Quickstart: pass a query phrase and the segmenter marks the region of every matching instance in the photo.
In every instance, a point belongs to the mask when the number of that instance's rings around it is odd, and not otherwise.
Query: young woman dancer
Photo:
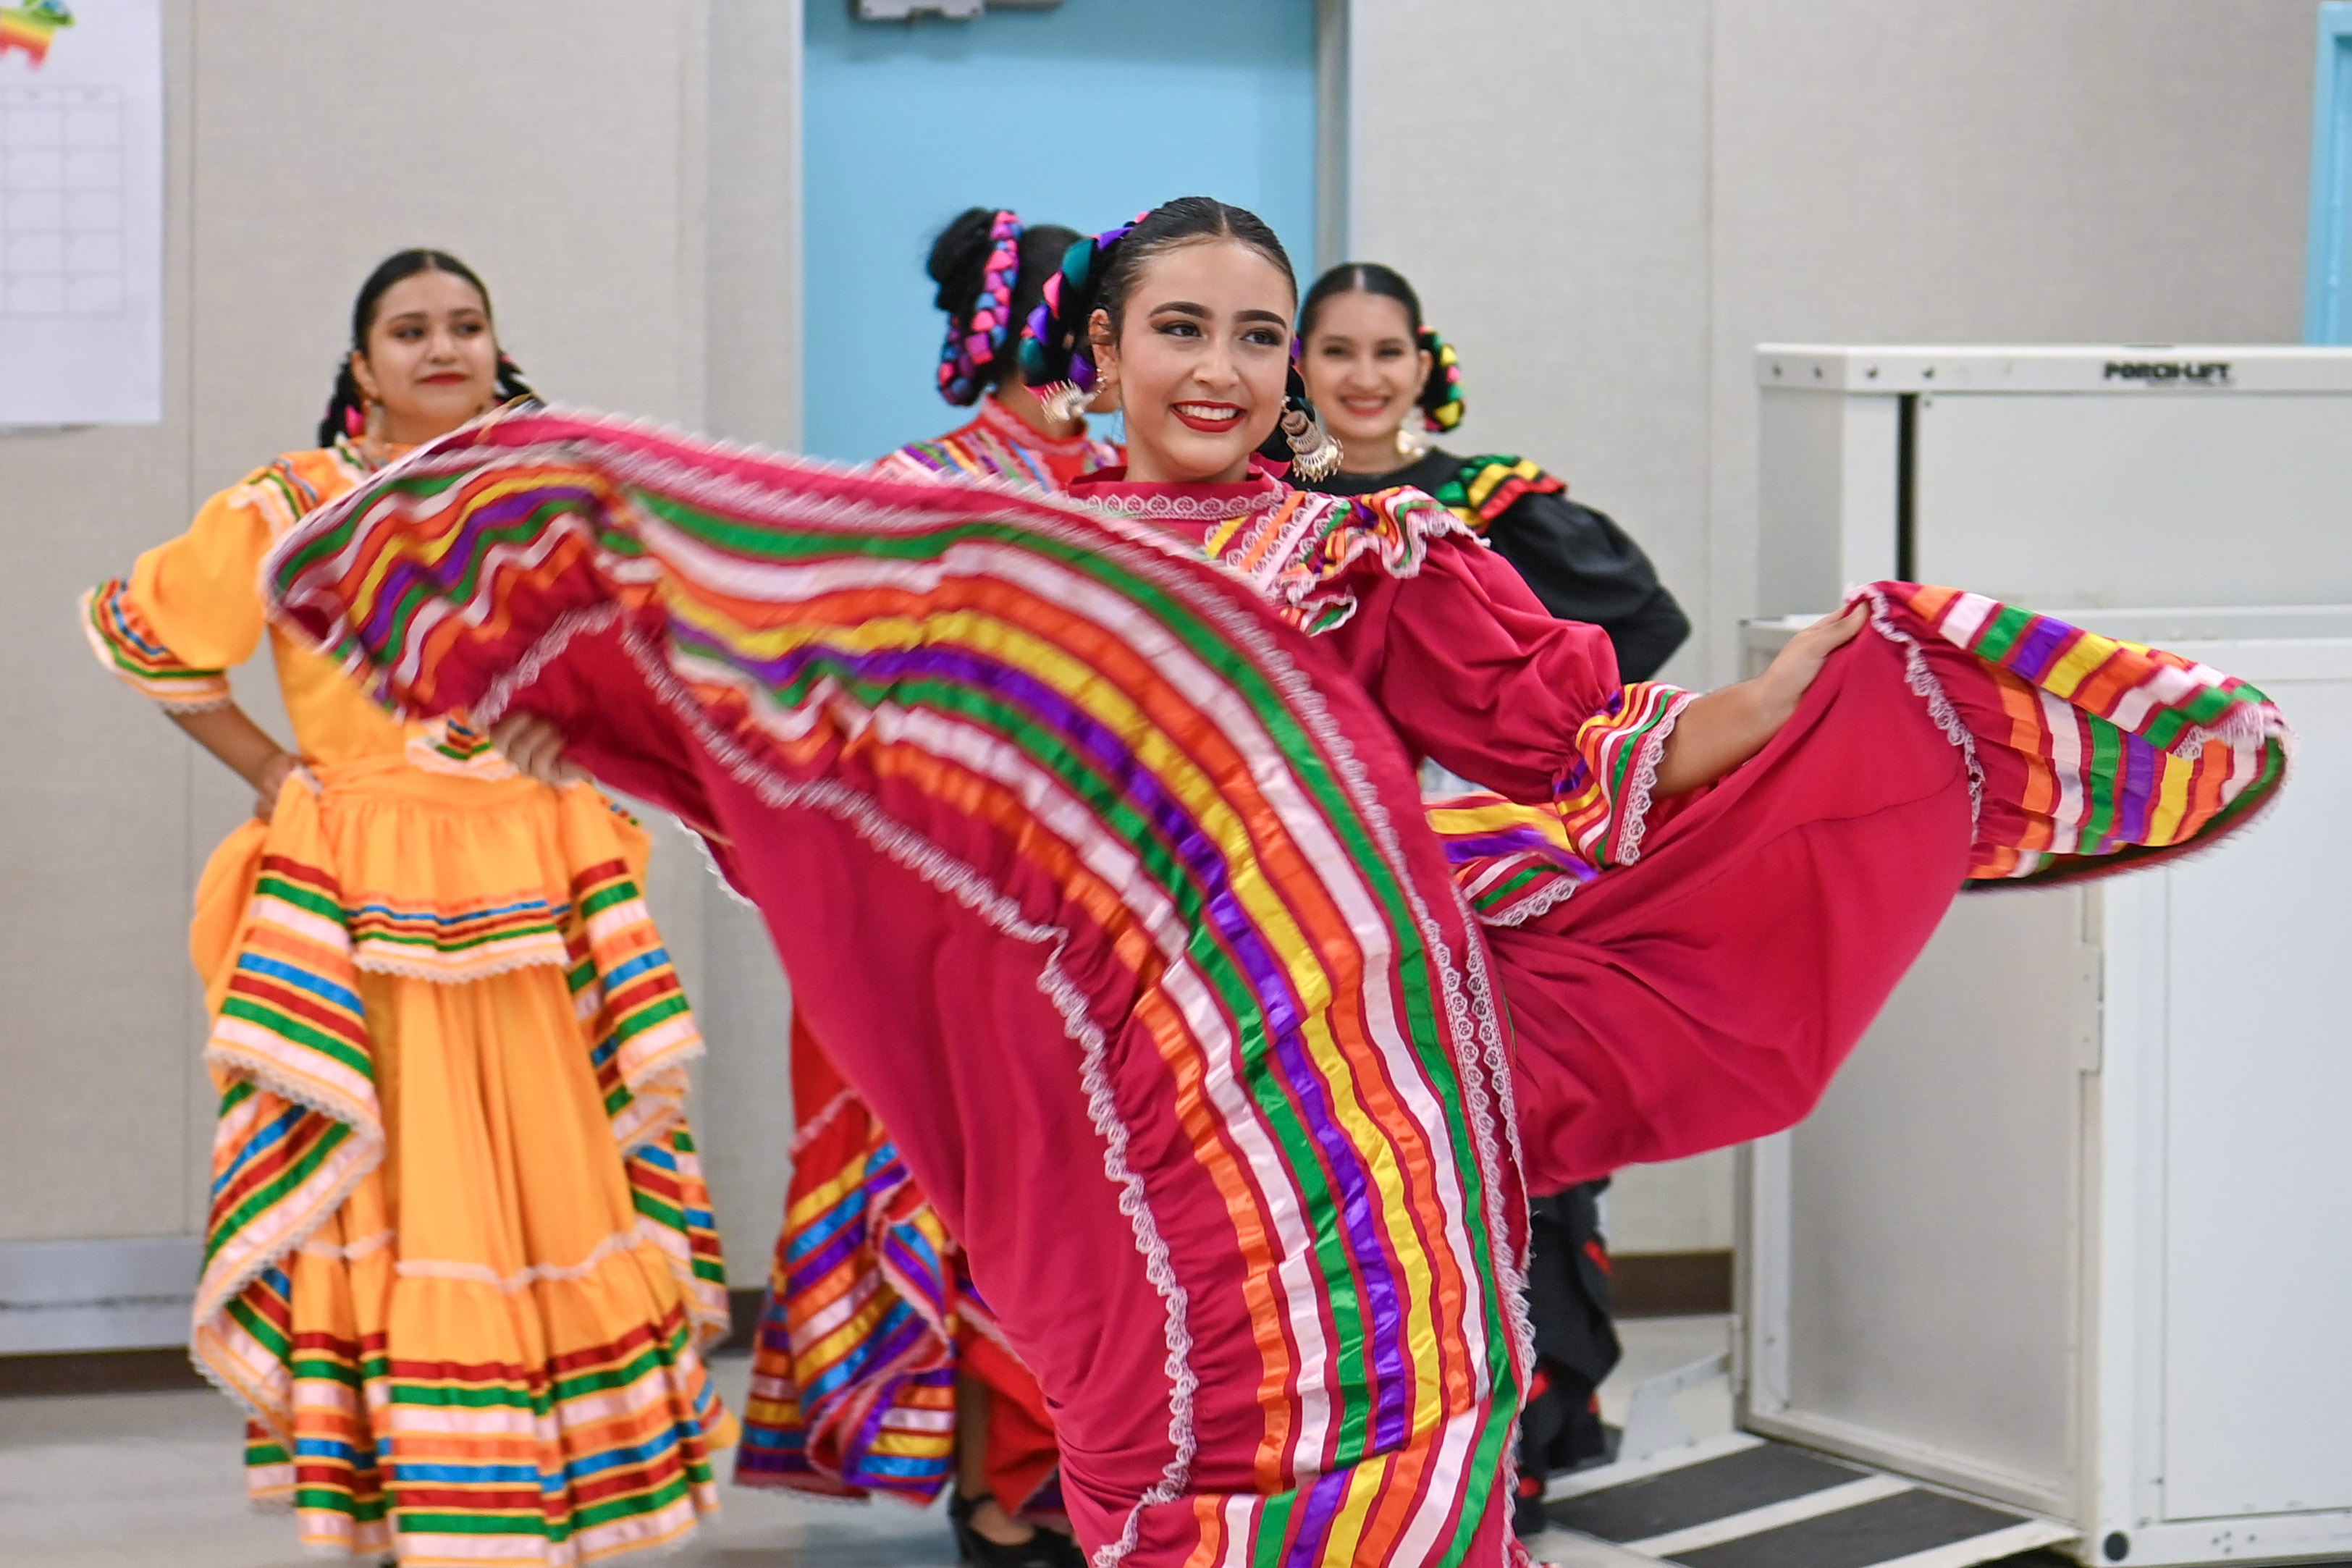
[[[1654,676],[1688,636],[1688,620],[1639,546],[1608,516],[1568,499],[1565,484],[1530,461],[1506,454],[1462,458],[1429,445],[1414,424],[1438,434],[1457,427],[1465,411],[1461,369],[1454,350],[1424,323],[1418,294],[1401,274],[1378,263],[1347,263],[1328,269],[1307,292],[1299,309],[1297,358],[1306,393],[1340,446],[1338,470],[1304,487],[1351,498],[1409,486],[1441,500],[1519,574],[1544,605],[1560,618],[1599,626],[1609,634],[1623,679],[1643,680]]]
[[[769,921],[813,1026],[887,1126],[1054,1407],[1071,1519],[1100,1568],[1280,1561],[1491,1565],[1511,1560],[1509,1447],[1528,1362],[1517,1301],[1527,1166],[1549,1187],[1787,1125],[1816,1097],[1963,880],[2083,876],[2178,852],[2246,820],[2283,776],[2285,726],[2261,694],[2209,668],[1949,591],[1880,584],[1796,641],[1762,678],[1702,695],[1619,683],[1604,636],[1551,617],[1446,509],[1412,491],[1355,500],[1293,492],[1251,461],[1275,429],[1312,451],[1317,434],[1286,383],[1295,290],[1278,244],[1249,214],[1188,198],[1075,256],[1038,331],[1078,393],[1114,387],[1129,421],[1129,470],[1080,487],[1105,509],[773,461],[594,418],[515,414],[457,434],[308,520],[268,570],[278,612],[405,702],[490,712],[536,756],[552,746],[699,824]],[[1491,801],[1420,815],[1415,753],[1494,784]]]
[[[1339,442],[1339,469],[1306,487],[1346,497],[1410,487],[1439,498],[1509,563],[1556,617],[1596,625],[1610,636],[1622,679],[1643,680],[1654,676],[1688,636],[1688,621],[1638,545],[1606,515],[1569,500],[1562,481],[1517,455],[1459,457],[1431,446],[1416,424],[1433,435],[1458,427],[1465,412],[1462,370],[1455,351],[1424,322],[1418,293],[1402,275],[1379,263],[1347,263],[1328,269],[1307,290],[1300,305],[1296,353],[1306,392]],[[1620,1359],[1611,1315],[1610,1265],[1599,1216],[1603,1178],[1533,1199],[1528,1279],[1538,1364],[1523,1421],[1518,1525],[1522,1535],[1544,1529],[1541,1500],[1546,1475],[1603,1458],[1611,1441],[1598,1412],[1597,1389]]]
[[[683,1107],[686,1064],[702,1043],[642,897],[647,836],[586,782],[556,788],[520,773],[457,718],[403,725],[328,662],[276,632],[272,647],[296,749],[284,749],[233,700],[227,671],[255,652],[265,626],[258,569],[273,540],[395,455],[530,391],[497,346],[487,292],[473,273],[446,253],[415,249],[392,256],[365,280],[318,449],[285,454],[206,504],[189,529],[84,598],[84,626],[100,659],[256,789],[255,817],[224,842],[203,874],[193,942],[214,1016],[205,1056],[221,1092],[208,1252],[195,1310],[194,1352],[201,1370],[249,1410],[248,1486],[256,1500],[295,1509],[305,1545],[415,1563],[576,1563],[677,1542],[717,1504],[711,1450],[732,1438],[699,1354],[727,1326],[723,1268]]]
[[[961,1251],[946,1234],[882,1126],[796,1017],[792,1046],[796,1127],[791,1182],[759,1334],[735,1474],[737,1484],[856,1497],[879,1493],[928,1506],[951,1480],[950,1521],[962,1560],[1005,1568],[1052,1568],[1078,1562],[1054,1483],[1057,1457],[1052,1425],[1035,1380],[1010,1352],[971,1285]],[[1078,234],[1063,226],[1024,226],[1014,211],[971,207],[937,236],[927,266],[948,324],[936,381],[950,405],[979,405],[975,418],[950,433],[899,448],[877,462],[877,472],[921,478],[994,479],[1048,492],[1122,458],[1118,447],[1088,437],[1084,415],[1050,410],[1018,374],[1020,331]],[[845,1298],[859,1303],[845,1323],[837,1306]]]

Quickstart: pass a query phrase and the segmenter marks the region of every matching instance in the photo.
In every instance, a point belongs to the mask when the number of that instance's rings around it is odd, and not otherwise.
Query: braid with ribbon
[[[1419,348],[1432,356],[1432,369],[1417,400],[1426,429],[1433,433],[1450,431],[1461,424],[1466,411],[1462,387],[1462,375],[1456,350],[1425,324],[1419,328],[1416,336]]]
[[[1150,214],[1145,212],[1128,223],[1072,244],[1066,252],[1058,270],[1045,281],[1041,300],[1023,328],[1019,351],[1024,379],[1036,391],[1052,416],[1059,420],[1076,419],[1093,398],[1097,384],[1089,325],[1110,256],[1124,238]]]
[[[983,374],[999,360],[1012,327],[1013,300],[1020,268],[1020,240],[1024,227],[1016,213],[1000,208],[991,215],[987,253],[982,263],[979,285],[965,315],[948,303],[951,284],[941,281],[940,304],[949,310],[946,336],[937,373],[940,394],[952,405],[968,405],[977,401],[987,379]]]

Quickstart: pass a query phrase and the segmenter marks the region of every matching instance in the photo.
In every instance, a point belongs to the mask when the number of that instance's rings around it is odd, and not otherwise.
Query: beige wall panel
[[[502,341],[546,396],[692,424],[700,415],[699,105],[699,6],[688,0],[509,0],[489,6],[442,0],[320,5],[303,0],[205,0],[197,7],[196,459],[199,484],[220,486],[279,449],[308,444],[347,338],[352,298],[366,273],[388,252],[416,244],[449,248],[477,268],[493,289]]]
[[[1433,324],[1460,347],[1470,416],[1449,448],[1526,454],[1562,475],[1576,496],[1612,515],[1642,542],[1696,622],[1705,617],[1707,407],[1707,9],[1703,0],[1489,0],[1472,9],[1454,0],[1357,0],[1352,8],[1352,256],[1393,264],[1413,280]]]
[[[695,999],[710,1049],[699,1075],[701,1092],[697,1130],[725,1249],[730,1284],[742,1289],[764,1285],[782,1215],[793,1130],[789,1046],[792,994],[765,925],[758,913],[735,902],[713,883],[706,899],[706,971],[714,978]]]
[[[802,9],[798,0],[710,0],[709,21],[707,428],[717,435],[788,449],[798,446],[801,425],[799,165]],[[732,1284],[739,1289],[763,1286],[787,1186],[793,1123],[789,1053],[790,993],[763,923],[699,868],[700,854],[680,836],[667,854],[696,864],[703,901],[703,976],[694,996],[710,1049],[701,1070],[698,1127]]]
[[[486,8],[431,1],[328,7],[269,0],[165,0],[169,100],[166,420],[161,426],[0,436],[0,520],[14,542],[0,634],[13,672],[5,721],[17,742],[0,766],[0,868],[13,911],[0,926],[9,1009],[0,1030],[0,1073],[16,1134],[0,1148],[0,1240],[165,1235],[201,1229],[212,1098],[195,1059],[202,1029],[184,940],[193,876],[217,839],[250,808],[248,793],[91,664],[69,621],[71,596],[184,526],[200,499],[283,448],[308,444],[345,338],[351,297],[368,268],[392,248],[427,242],[462,254],[492,282],[505,340],[550,395],[690,424],[701,420],[706,384],[706,4],[536,0]],[[723,991],[701,962],[705,889],[698,867],[667,842],[651,889],[690,984]],[[267,660],[239,673],[240,696],[284,733]],[[756,216],[772,248],[793,244],[789,184]],[[775,6],[794,42],[798,10]]]
[[[802,9],[799,0],[709,0],[708,312],[709,341],[705,428],[727,437],[797,449],[801,430],[800,100]]]
[[[157,426],[0,434],[0,523],[8,569],[0,573],[0,658],[11,674],[0,699],[0,1094],[9,1134],[0,1141],[0,1240],[172,1235],[184,1230],[192,1145],[187,1106],[195,1074],[188,1022],[194,994],[184,954],[189,879],[188,747],[176,731],[96,665],[73,621],[73,600],[87,586],[128,571],[136,552],[184,521],[190,510],[188,384],[188,33],[166,9],[165,420]]]
[[[1757,399],[1749,354],[1759,341],[2035,342],[2293,341],[2299,337],[2314,14],[2308,0],[1979,0],[1959,5],[1888,5],[1880,0],[1723,0],[1714,6],[1714,361],[1713,674],[1731,672],[1730,626],[1754,602]]]

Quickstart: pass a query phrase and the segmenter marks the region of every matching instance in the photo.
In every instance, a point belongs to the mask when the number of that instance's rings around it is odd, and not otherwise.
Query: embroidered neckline
[[[348,435],[339,436],[328,450],[345,469],[353,483],[358,483],[414,450],[415,447],[387,444],[364,446]]]
[[[1069,491],[1071,498],[1103,509],[1149,521],[1195,523],[1258,518],[1278,507],[1293,491],[1284,483],[1260,469],[1249,479],[1231,484],[1161,484],[1128,481],[1122,466],[1076,480]]]

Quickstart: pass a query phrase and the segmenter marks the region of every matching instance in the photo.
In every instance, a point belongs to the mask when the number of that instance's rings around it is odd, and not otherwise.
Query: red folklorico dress
[[[415,710],[543,713],[594,773],[698,825],[769,921],[812,1029],[883,1124],[1053,1408],[1070,1520],[1103,1568],[1299,1563],[1493,1564],[1524,1561],[1509,1532],[1512,1426],[1528,1366],[1519,1283],[1528,1188],[1763,1134],[1804,1114],[1961,886],[2087,876],[2181,852],[2247,820],[2283,778],[2288,731],[2263,694],[2209,668],[1951,590],[1888,582],[1864,589],[1871,628],[1832,657],[1788,724],[1760,753],[1706,789],[1655,799],[1657,760],[1689,693],[1620,681],[1602,635],[1549,616],[1511,571],[1429,497],[1302,495],[1263,475],[1237,486],[1141,487],[1108,473],[1062,500],[823,470],[581,416],[527,414],[460,431],[304,521],[268,570],[278,614]],[[1495,792],[1423,811],[1412,771],[1427,756]]]

